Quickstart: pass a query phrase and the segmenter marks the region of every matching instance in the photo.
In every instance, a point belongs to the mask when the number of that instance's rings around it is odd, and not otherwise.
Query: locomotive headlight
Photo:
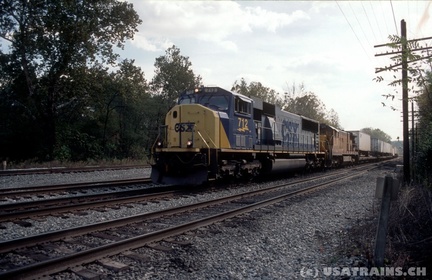
[[[191,148],[193,145],[193,141],[192,140],[188,140],[187,143],[187,148]]]

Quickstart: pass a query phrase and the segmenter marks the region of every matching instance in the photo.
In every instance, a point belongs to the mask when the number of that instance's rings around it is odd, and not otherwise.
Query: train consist
[[[227,177],[242,177],[298,169],[310,170],[336,166],[356,164],[360,161],[395,156],[395,149],[388,143],[375,139],[360,131],[342,131],[312,119],[285,111],[274,105],[217,87],[201,87],[201,88],[185,92],[180,97],[177,104],[167,113],[164,125],[160,127],[158,137],[152,149],[152,181],[158,183],[184,185],[198,185],[210,180]]]

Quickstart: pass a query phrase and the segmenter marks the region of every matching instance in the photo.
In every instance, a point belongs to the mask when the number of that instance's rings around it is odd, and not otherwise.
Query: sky
[[[373,47],[389,42],[388,35],[400,35],[401,19],[406,21],[408,39],[432,37],[432,23],[428,16],[432,9],[431,1],[235,1],[155,1],[129,0],[143,21],[133,40],[127,42],[121,54],[122,58],[135,59],[136,65],[141,67],[148,81],[153,77],[155,58],[165,55],[166,50],[174,45],[180,49],[180,54],[189,58],[194,74],[202,76],[204,86],[217,86],[228,89],[243,77],[248,82],[258,82],[282,94],[294,85],[304,84],[306,91],[314,93],[325,105],[327,110],[333,109],[338,113],[341,126],[346,130],[358,130],[365,127],[379,128],[393,139],[402,138],[401,88],[387,86],[393,79],[393,73],[379,73],[386,79],[380,83],[375,82],[375,68],[391,64],[389,56],[376,57],[375,54],[391,50],[385,47]],[[395,94],[396,98],[392,101],[381,95]],[[398,79],[402,73],[396,73]],[[430,45],[431,40],[424,42]]]

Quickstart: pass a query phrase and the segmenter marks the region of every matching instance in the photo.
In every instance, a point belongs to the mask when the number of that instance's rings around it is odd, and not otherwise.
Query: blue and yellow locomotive
[[[319,151],[319,140],[320,126],[317,121],[284,111],[272,104],[267,103],[257,98],[252,98],[217,87],[203,87],[191,91],[187,91],[180,96],[178,103],[167,113],[164,125],[160,127],[159,135],[152,149],[152,181],[158,183],[185,185],[194,185],[201,184],[209,180],[231,176],[239,177],[246,176],[254,176],[259,174],[298,168],[313,168],[321,166],[324,161],[324,153]]]

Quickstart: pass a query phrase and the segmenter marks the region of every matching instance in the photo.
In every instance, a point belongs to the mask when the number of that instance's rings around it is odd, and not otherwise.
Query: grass
[[[402,187],[397,201],[392,201],[387,231],[387,235],[385,259],[385,266],[390,267],[401,267],[405,269],[412,267],[425,267],[429,276],[432,272],[432,189],[418,185],[416,186]],[[353,226],[345,235],[337,253],[339,257],[343,256],[348,257],[355,256],[361,259],[359,266],[374,266],[373,257],[378,218],[379,214],[380,202],[376,200],[370,217],[364,217],[358,221],[357,225]]]

